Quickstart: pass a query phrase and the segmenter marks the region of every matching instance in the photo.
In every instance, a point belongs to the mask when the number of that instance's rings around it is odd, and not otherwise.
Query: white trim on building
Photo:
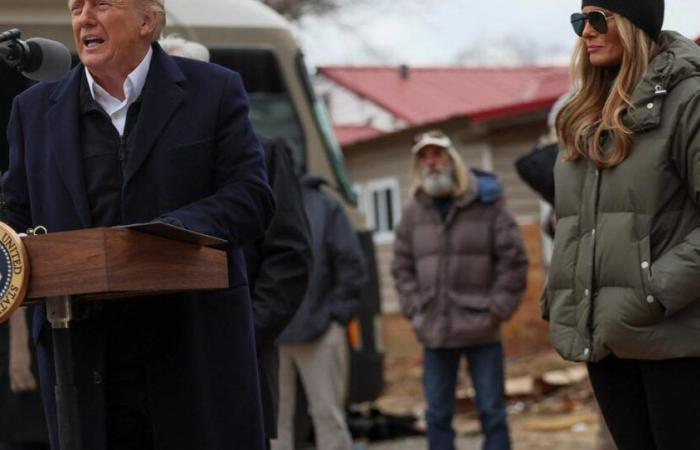
[[[394,243],[394,230],[400,221],[401,209],[400,187],[398,179],[394,177],[388,177],[386,178],[376,179],[360,184],[353,185],[358,196],[358,209],[366,216],[366,225],[368,229],[374,230],[374,241],[377,245]]]
[[[493,154],[491,146],[485,141],[481,146],[481,166],[484,171],[493,172],[494,170]]]

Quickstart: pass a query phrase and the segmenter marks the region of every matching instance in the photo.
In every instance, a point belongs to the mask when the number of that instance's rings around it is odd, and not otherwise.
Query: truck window
[[[294,105],[284,81],[278,60],[271,50],[263,49],[210,47],[211,61],[238,72],[241,76],[250,100],[250,119],[256,131],[266,137],[273,139],[280,138],[285,140],[291,147],[297,172],[303,174],[306,170],[306,144],[304,134]]]

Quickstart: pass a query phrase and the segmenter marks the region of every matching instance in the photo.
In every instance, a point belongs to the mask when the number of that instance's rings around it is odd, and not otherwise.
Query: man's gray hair
[[[210,58],[210,54],[208,50],[204,45],[191,41],[189,41],[175,34],[171,34],[162,38],[158,41],[163,50],[168,54],[174,56],[178,56],[186,58],[209,62]]]

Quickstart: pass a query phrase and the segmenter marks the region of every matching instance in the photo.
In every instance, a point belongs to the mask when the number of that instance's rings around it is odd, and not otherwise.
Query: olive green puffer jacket
[[[555,170],[557,224],[554,251],[549,278],[541,303],[544,318],[550,320],[550,335],[556,349],[566,359],[578,361],[597,361],[612,353],[619,357],[651,360],[700,356],[700,47],[675,32],[663,32],[660,40],[661,50],[632,94],[633,107],[624,120],[633,131],[633,147],[628,159],[612,169],[600,171],[586,159],[566,163],[561,152]]]

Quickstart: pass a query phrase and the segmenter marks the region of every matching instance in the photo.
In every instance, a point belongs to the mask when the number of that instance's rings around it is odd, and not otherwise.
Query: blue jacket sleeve
[[[328,234],[324,242],[329,250],[335,276],[335,281],[328,297],[331,307],[331,317],[340,323],[345,324],[351,321],[359,309],[360,291],[367,279],[367,275],[364,258],[358,238],[341,206],[335,202],[329,214]]]

